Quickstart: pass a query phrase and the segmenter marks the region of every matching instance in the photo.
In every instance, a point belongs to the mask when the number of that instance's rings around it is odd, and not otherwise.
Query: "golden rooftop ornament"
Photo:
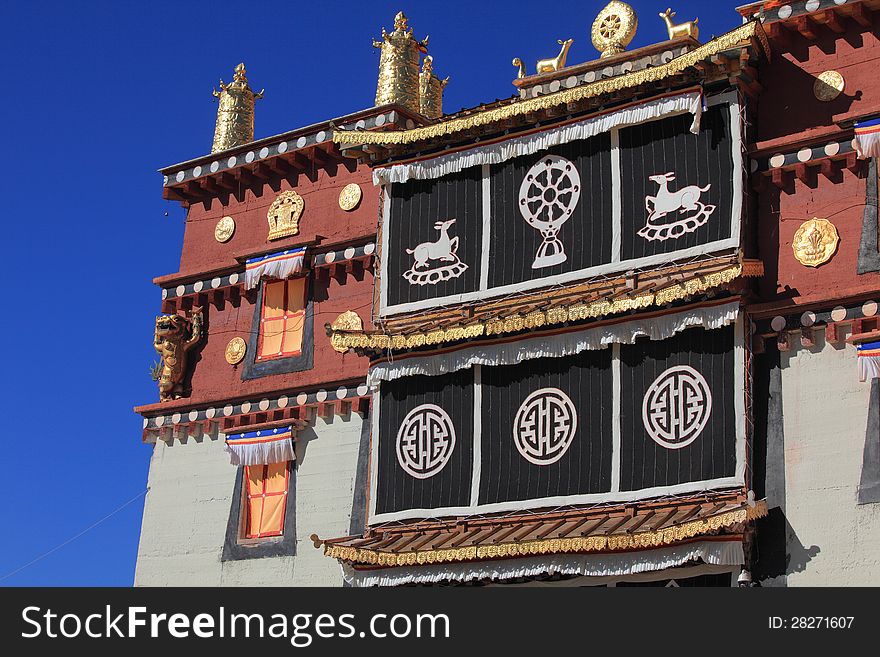
[[[813,267],[817,267],[829,261],[837,250],[840,238],[836,227],[828,220],[814,217],[800,226],[793,236],[792,245],[794,256],[802,265]]]
[[[232,236],[235,230],[235,223],[232,217],[226,216],[218,221],[215,227],[214,235],[217,242],[224,243],[228,241]]]
[[[219,104],[212,149],[212,153],[236,147],[253,141],[254,129],[254,108],[256,100],[263,97],[264,90],[254,94],[248,83],[244,64],[240,63],[235,67],[233,83],[226,85],[221,78],[220,83],[221,92],[213,90],[213,95],[219,99]]]
[[[605,58],[623,52],[632,40],[636,32],[638,23],[636,13],[630,5],[617,0],[613,0],[601,10],[594,22],[591,29],[592,43],[600,53],[600,57]]]
[[[815,81],[813,89],[814,95],[817,99],[823,102],[828,102],[837,98],[843,91],[845,87],[845,81],[842,75],[838,71],[832,70],[827,70],[818,75]]]
[[[270,228],[267,240],[273,240],[294,235],[299,232],[298,228],[299,220],[304,208],[304,201],[298,193],[291,190],[280,192],[270,207],[267,216]]]
[[[666,24],[668,36],[669,40],[685,36],[693,38],[694,40],[698,39],[698,17],[692,21],[676,25],[672,23],[671,18],[677,14],[670,7],[664,12],[659,14]]]
[[[521,79],[526,77],[526,73],[525,66],[521,58],[517,57],[512,60],[512,65],[518,68],[517,79]]]
[[[334,321],[331,326],[331,331],[352,331],[359,332],[363,330],[363,321],[355,311],[349,310],[340,314]],[[349,346],[344,345],[337,341],[330,340],[332,346],[338,353],[344,353],[349,350]]]
[[[536,66],[536,74],[557,71],[564,68],[569,48],[573,42],[573,39],[568,39],[564,41],[560,40],[556,41],[562,47],[560,53],[554,58],[545,59],[537,61]]]
[[[420,112],[419,75],[419,54],[427,51],[428,38],[417,42],[412,35],[414,30],[407,27],[407,17],[400,11],[395,17],[393,33],[389,34],[382,28],[382,41],[373,40],[373,46],[381,49],[379,72],[375,102],[376,106],[391,104],[398,104],[415,112]]]
[[[425,57],[419,80],[420,104],[420,113],[424,116],[430,119],[435,119],[439,118],[443,115],[442,106],[443,91],[448,83],[449,76],[442,80],[433,73],[433,59],[430,55]]]
[[[239,337],[235,337],[229,341],[225,350],[225,360],[231,365],[235,365],[241,362],[246,354],[247,346],[243,338]]]

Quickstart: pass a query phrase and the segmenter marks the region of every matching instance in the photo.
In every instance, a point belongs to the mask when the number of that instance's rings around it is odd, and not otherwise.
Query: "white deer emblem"
[[[432,242],[424,242],[411,249],[406,249],[407,254],[413,255],[414,261],[413,267],[402,275],[412,284],[420,285],[433,284],[460,276],[469,266],[461,262],[457,255],[459,240],[458,236],[450,238],[449,230],[456,221],[454,218],[446,221],[439,221],[434,224],[434,228],[440,232],[438,239]]]
[[[663,174],[649,176],[649,180],[658,184],[659,188],[655,196],[646,196],[645,205],[648,215],[646,225],[638,231],[638,234],[648,240],[663,240],[680,237],[686,233],[692,232],[707,222],[717,206],[704,204],[700,200],[702,193],[710,190],[711,184],[701,187],[695,185],[687,186],[675,191],[668,190],[668,183],[676,179],[674,171]],[[679,218],[665,221],[660,221],[669,214],[678,212]],[[683,217],[680,215],[693,212],[694,213]]]

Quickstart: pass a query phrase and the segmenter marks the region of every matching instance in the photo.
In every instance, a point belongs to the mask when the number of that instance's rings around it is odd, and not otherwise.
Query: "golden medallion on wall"
[[[357,207],[362,197],[362,191],[358,184],[354,183],[350,183],[343,188],[339,195],[338,203],[340,208],[345,211],[352,211]]]
[[[632,40],[636,32],[638,24],[636,13],[630,5],[617,0],[613,0],[600,11],[592,26],[591,32],[592,42],[595,48],[600,51],[600,58],[604,58],[623,52]]]
[[[214,235],[217,242],[224,243],[230,240],[234,233],[236,227],[233,218],[229,216],[225,216],[218,221],[215,227]]]
[[[813,92],[816,98],[823,102],[828,102],[834,100],[844,91],[845,85],[845,81],[842,75],[838,72],[834,70],[828,70],[818,75],[814,83]]]
[[[272,240],[294,235],[299,232],[299,221],[304,208],[304,200],[297,192],[290,190],[279,193],[271,205],[268,212],[269,232],[267,239]]]
[[[234,337],[227,345],[225,351],[225,360],[231,365],[236,365],[242,361],[247,351],[247,346],[243,338],[239,337]]]
[[[795,233],[792,242],[794,257],[804,266],[817,267],[829,261],[836,252],[840,239],[836,227],[828,220],[814,217],[800,226]]]

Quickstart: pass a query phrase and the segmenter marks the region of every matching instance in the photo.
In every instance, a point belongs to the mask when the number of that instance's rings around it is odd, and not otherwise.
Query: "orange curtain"
[[[306,278],[301,277],[282,281],[265,282],[261,319],[259,347],[257,357],[258,361],[297,355],[301,353],[305,320],[306,294]]]
[[[283,535],[286,502],[288,493],[289,473],[288,462],[265,465],[246,466],[245,475],[247,486],[247,521],[246,538],[258,538]]]

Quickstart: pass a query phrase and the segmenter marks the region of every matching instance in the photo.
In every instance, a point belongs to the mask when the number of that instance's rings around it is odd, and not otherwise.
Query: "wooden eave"
[[[384,130],[425,124],[426,119],[402,106],[393,104],[373,108],[262,139],[237,147],[159,169],[163,177],[163,199],[178,201],[187,205],[229,195],[240,196],[244,190],[256,188],[270,181],[295,178],[301,175],[315,181],[318,169],[326,169],[342,165],[352,172],[355,166],[350,158],[345,158],[331,139],[333,130],[340,127],[354,128],[362,124],[372,130]],[[235,165],[229,166],[230,158],[235,158]],[[305,142],[300,148],[296,145],[301,139]],[[280,144],[284,144],[284,152],[279,151]],[[264,157],[259,156],[263,150],[268,151]],[[210,171],[215,164],[218,170]],[[382,124],[376,125],[381,118]]]
[[[790,46],[792,37],[798,36],[814,42],[824,30],[839,34],[845,33],[847,22],[854,22],[866,29],[873,26],[873,13],[880,8],[880,0],[851,0],[840,5],[832,0],[819,0],[818,7],[812,10],[807,7],[808,0],[777,1],[779,0],[754,3],[738,8],[739,13],[748,19],[763,14],[763,22],[768,38],[784,50]]]
[[[751,502],[744,490],[738,490],[708,493],[694,496],[552,511],[388,525],[371,527],[362,536],[349,536],[322,540],[316,534],[311,537],[316,548],[323,547],[325,555],[347,563],[356,568],[375,568],[436,563],[479,561],[530,555],[603,552],[648,549],[721,534],[735,537],[743,532],[746,524],[767,514],[766,501]]]
[[[668,68],[656,74],[660,79],[643,81],[653,68],[619,75],[532,98],[516,98],[446,116],[432,124],[405,131],[394,131],[373,135],[355,131],[334,131],[334,138],[340,145],[343,155],[360,159],[376,165],[435,156],[460,147],[468,147],[514,136],[529,131],[548,128],[593,113],[638,100],[646,100],[661,94],[695,85],[706,87],[736,85],[748,95],[756,98],[761,90],[757,77],[756,63],[763,57],[770,57],[769,45],[760,23],[752,21],[662,65]],[[565,78],[571,69],[579,69],[583,64],[561,70],[558,75]],[[578,97],[566,101],[573,94]]]
[[[755,260],[743,260],[736,251],[727,255],[698,260],[689,263],[623,273],[557,289],[540,290],[512,298],[497,299],[430,312],[416,313],[383,319],[380,329],[372,331],[335,330],[328,324],[325,328],[334,346],[340,349],[353,349],[358,353],[380,358],[390,352],[401,352],[475,340],[495,336],[519,334],[592,322],[633,311],[657,309],[682,300],[692,300],[708,293],[716,295],[723,290],[738,292],[744,287],[740,279],[763,276],[763,262]]]

